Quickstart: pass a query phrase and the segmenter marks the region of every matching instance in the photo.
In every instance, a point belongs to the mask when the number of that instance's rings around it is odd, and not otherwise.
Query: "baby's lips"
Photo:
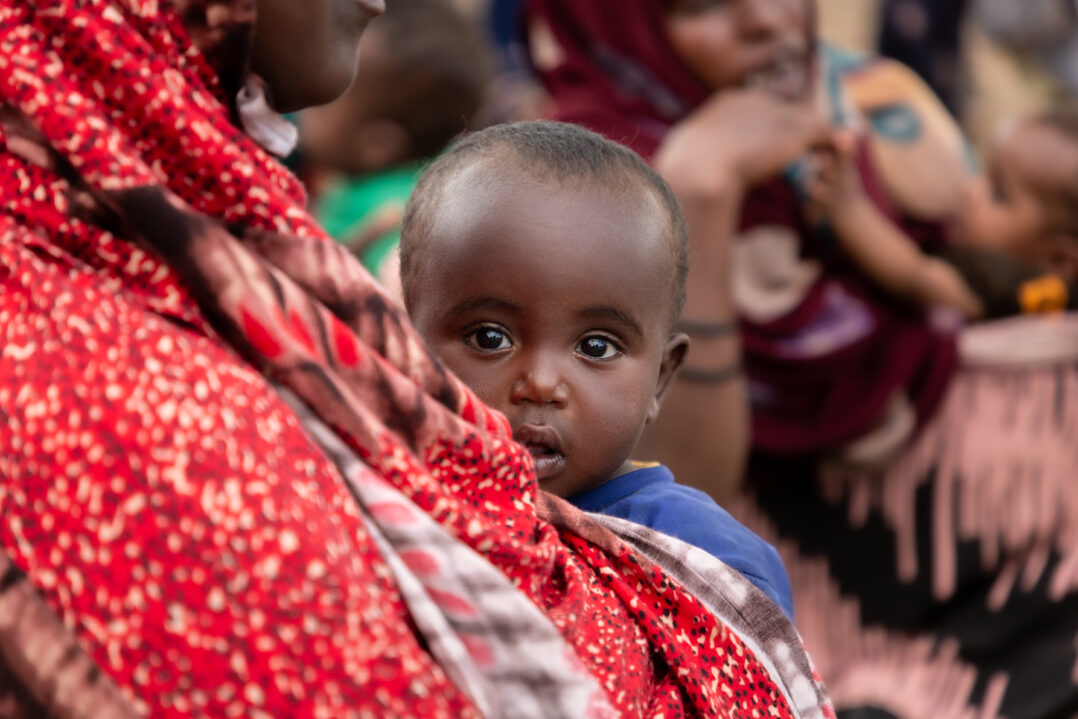
[[[514,440],[523,445],[534,455],[539,448],[546,453],[562,454],[563,450],[563,445],[557,431],[548,425],[540,425],[528,424],[514,429]]]

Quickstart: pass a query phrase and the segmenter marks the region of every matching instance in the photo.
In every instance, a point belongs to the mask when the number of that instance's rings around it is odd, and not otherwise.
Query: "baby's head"
[[[985,178],[973,184],[966,196],[959,220],[958,232],[963,242],[998,250],[1045,271],[1057,273],[1069,281],[1078,280],[1078,112],[1071,110],[1056,110],[1023,121],[1009,128],[999,137],[989,156]]]
[[[418,185],[405,214],[401,250],[401,274],[406,305],[417,329],[446,364],[487,403],[508,416],[516,439],[531,451],[543,489],[569,497],[628,470],[630,456],[646,423],[656,417],[663,396],[684,357],[688,340],[674,329],[684,298],[688,235],[678,202],[664,181],[633,152],[594,133],[572,125],[541,121],[493,127],[465,138],[431,166]]]
[[[316,164],[354,175],[436,156],[457,134],[469,129],[483,101],[493,68],[488,45],[480,29],[448,0],[394,0],[384,15],[373,22],[361,41],[359,69],[351,89],[335,103],[304,112],[301,123],[303,149]]]

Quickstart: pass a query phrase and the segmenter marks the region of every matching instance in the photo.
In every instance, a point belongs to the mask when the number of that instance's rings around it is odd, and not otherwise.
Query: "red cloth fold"
[[[426,650],[338,469],[314,444],[267,378],[287,387],[386,482],[510,579],[552,622],[581,663],[625,716],[791,714],[765,664],[692,596],[618,542],[596,543],[538,516],[533,465],[500,416],[483,405],[429,354],[402,313],[303,210],[304,192],[293,176],[237,128],[229,96],[239,49],[249,39],[253,17],[250,0],[10,0],[0,10],[0,188],[5,204],[0,226],[0,546],[138,711],[148,715],[346,716],[475,716],[475,709]],[[212,5],[215,28],[204,27]]]

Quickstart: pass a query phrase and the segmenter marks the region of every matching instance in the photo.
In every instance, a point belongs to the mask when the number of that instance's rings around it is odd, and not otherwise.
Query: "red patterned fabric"
[[[255,12],[252,0],[7,0],[0,10],[0,337],[0,546],[139,714],[157,716],[476,716],[475,708],[419,638],[394,577],[343,477],[267,378],[288,388],[405,501],[425,512],[454,540],[483,556],[544,612],[619,712],[627,716],[792,715],[774,679],[737,636],[657,568],[595,525],[597,541],[539,518],[531,460],[512,440],[505,419],[489,410],[429,355],[401,313],[305,213],[302,187],[239,128],[234,103]],[[11,659],[0,632],[0,672],[54,685]],[[365,507],[377,521],[405,520],[402,507],[392,502]],[[446,613],[468,610],[459,596],[429,595]],[[579,716],[602,716],[605,700],[579,708]],[[0,593],[17,578],[4,571]],[[412,555],[415,572],[431,569]]]

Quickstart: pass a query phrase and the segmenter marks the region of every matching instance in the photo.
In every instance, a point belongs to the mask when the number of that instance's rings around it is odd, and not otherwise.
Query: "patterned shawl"
[[[427,352],[402,313],[308,216],[298,182],[246,134],[233,98],[251,83],[244,68],[255,9],[253,0],[5,0],[0,10],[0,518],[0,716],[668,716],[796,715],[830,710],[817,683],[803,678],[796,693],[726,624],[654,564],[571,508],[549,511],[551,500],[538,492],[529,455],[513,442],[505,419],[485,407]]]

